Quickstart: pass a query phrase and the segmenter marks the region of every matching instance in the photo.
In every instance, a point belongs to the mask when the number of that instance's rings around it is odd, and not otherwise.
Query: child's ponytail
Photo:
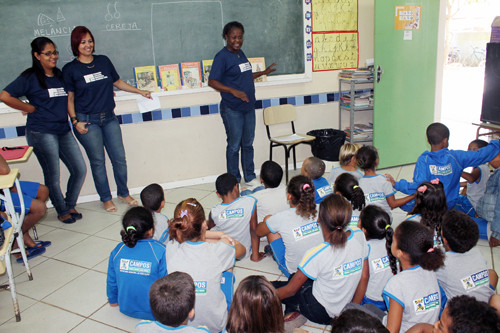
[[[296,206],[296,213],[304,218],[315,218],[317,213],[316,208],[315,199],[315,189],[314,185],[309,178],[303,175],[299,175],[292,178],[289,182],[287,187],[287,191],[291,196],[291,200],[292,205]]]
[[[391,225],[391,218],[385,210],[378,206],[372,205],[368,205],[360,212],[360,225],[365,231],[366,239],[386,239],[386,248],[389,260],[391,270],[395,275],[397,272],[397,260],[392,253],[391,248],[394,231]]]
[[[175,240],[180,243],[191,240],[200,238],[203,233],[203,226],[205,219],[205,214],[202,206],[195,198],[189,198],[179,203],[174,210],[174,218],[169,221],[169,236],[170,240]]]
[[[352,212],[351,205],[343,196],[336,194],[329,195],[321,202],[319,212],[319,222],[323,227],[323,231],[328,233],[328,241],[334,248],[343,248],[347,240],[347,236],[344,230],[350,221]]]
[[[123,241],[129,248],[134,248],[138,240],[144,239],[145,233],[150,230],[154,228],[154,221],[152,215],[150,211],[143,207],[133,207],[127,211],[122,220],[122,224],[123,228],[120,233]]]
[[[448,210],[443,184],[437,178],[429,182],[424,182],[417,188],[415,200],[415,205],[410,214],[421,214],[421,223],[433,230],[434,230],[439,239],[441,237],[442,221],[443,217]]]
[[[398,248],[409,255],[411,265],[420,265],[423,269],[435,271],[436,270],[444,265],[444,254],[440,248],[434,248],[434,239],[433,232],[423,225],[417,222],[411,221],[407,221],[400,224],[395,231],[395,237],[397,241]]]
[[[352,174],[348,173],[343,173],[336,178],[334,185],[334,192],[342,194],[345,198],[351,202],[353,209],[361,211],[365,205],[365,196],[363,191],[359,185],[358,181]]]

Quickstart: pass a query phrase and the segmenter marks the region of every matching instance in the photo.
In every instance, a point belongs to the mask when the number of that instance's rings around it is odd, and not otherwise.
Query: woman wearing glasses
[[[86,167],[78,145],[70,130],[67,113],[68,96],[63,81],[61,71],[57,68],[58,52],[54,43],[46,37],[38,37],[31,42],[32,67],[26,70],[0,93],[0,100],[9,106],[20,111],[27,116],[26,133],[27,143],[32,146],[43,171],[45,184],[49,189],[49,196],[57,212],[59,220],[64,223],[72,223],[83,217],[75,209],[77,200],[86,175]],[[60,183],[59,159],[61,159],[68,169],[70,174],[65,195],[61,192]],[[20,100],[23,95],[30,101],[27,103]]]
[[[103,55],[94,55],[94,38],[89,29],[83,26],[76,26],[72,32],[71,37],[71,46],[75,59],[64,66],[63,71],[64,80],[68,90],[68,110],[76,137],[85,149],[89,159],[95,186],[106,211],[114,213],[117,209],[113,202],[106,172],[104,147],[112,163],[118,198],[129,205],[138,205],[138,201],[131,197],[127,185],[127,168],[120,124],[114,113],[115,104],[114,99],[113,86],[124,91],[135,93],[150,98],[150,92],[138,89],[121,80],[109,58]]]

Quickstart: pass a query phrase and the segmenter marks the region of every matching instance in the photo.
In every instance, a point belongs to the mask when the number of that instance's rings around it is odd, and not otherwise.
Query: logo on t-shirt
[[[152,264],[151,262],[128,259],[121,258],[120,263],[120,272],[133,274],[146,275],[150,275],[151,271]]]
[[[336,279],[344,277],[355,273],[361,270],[362,268],[362,258],[355,260],[341,265],[336,267],[334,267],[334,271],[333,278]]]
[[[238,218],[242,218],[244,215],[244,210],[243,208],[239,208],[237,209],[230,209],[222,211],[219,215],[219,219],[225,219]]]
[[[485,284],[489,283],[489,274],[488,270],[484,270],[479,272],[463,278],[461,280],[464,290],[470,290]]]
[[[241,73],[242,72],[244,72],[249,70],[251,71],[252,69],[251,64],[248,62],[244,63],[239,65]]]
[[[451,164],[447,164],[447,165],[440,166],[436,165],[429,165],[430,172],[432,175],[441,176],[446,176],[452,174],[453,170],[452,171],[452,166]]]
[[[383,256],[385,257],[378,258],[371,261],[372,267],[375,273],[377,273],[386,269],[390,266],[389,259],[389,257],[387,256]]]
[[[419,314],[440,306],[439,295],[437,291],[436,293],[434,293],[419,299],[417,299],[413,301],[415,313]]]
[[[317,189],[318,195],[322,198],[328,195],[333,193],[332,189],[330,185],[328,185]]]
[[[365,195],[366,200],[370,202],[374,202],[379,201],[386,200],[385,196],[383,192],[373,192],[375,193],[370,193]]]
[[[314,234],[319,233],[319,227],[317,222],[312,222],[307,224],[293,229],[293,234],[296,241],[305,238]]]
[[[86,83],[89,83],[105,79],[109,78],[101,73],[103,72],[98,72],[96,73],[95,73],[84,75],[84,79]]]
[[[57,97],[63,97],[67,96],[67,94],[63,87],[59,87],[61,88],[50,88],[48,89],[48,93],[50,98]]]
[[[352,216],[350,221],[348,225],[348,226],[352,228],[353,227],[357,227],[358,225],[359,220],[359,216]]]
[[[195,287],[195,294],[199,296],[205,296],[207,292],[207,281],[194,281]]]

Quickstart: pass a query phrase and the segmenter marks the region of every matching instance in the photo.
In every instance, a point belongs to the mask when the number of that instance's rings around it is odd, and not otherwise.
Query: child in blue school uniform
[[[195,333],[210,332],[206,327],[199,327],[187,326],[187,321],[195,317],[195,285],[192,277],[187,273],[177,271],[155,281],[152,285],[149,291],[149,298],[151,309],[156,321],[142,321],[136,325],[135,333],[159,333],[163,332],[190,333]]]
[[[267,218],[257,226],[257,237],[267,236],[272,251],[280,269],[287,278],[297,271],[297,267],[306,252],[317,245],[321,244],[324,240],[322,230],[317,222],[316,205],[314,201],[314,197],[315,193],[314,186],[309,178],[303,175],[298,175],[291,179],[287,187],[287,199],[290,205],[288,209],[277,213]]]
[[[154,231],[154,222],[151,213],[143,207],[133,207],[123,217],[121,234],[123,242],[117,245],[110,255],[107,276],[107,295],[109,303],[113,307],[119,306],[120,312],[128,316],[141,319],[154,320],[149,303],[149,290],[153,282],[167,274],[165,247],[162,243],[152,239]]]
[[[352,205],[352,213],[351,220],[349,224],[349,228],[357,228],[358,226],[359,218],[361,210],[365,207],[365,196],[363,191],[359,185],[358,181],[356,177],[349,173],[341,173],[336,179],[334,185],[334,192],[341,195],[349,201]]]
[[[359,228],[364,232],[368,245],[369,251],[368,261],[369,269],[369,278],[367,288],[361,304],[369,303],[373,304],[383,311],[388,311],[382,296],[382,291],[387,282],[393,275],[397,273],[397,261],[391,251],[393,232],[389,215],[380,207],[373,205],[367,205],[361,212],[359,224]]]
[[[442,298],[435,271],[444,265],[444,255],[439,247],[434,247],[433,234],[428,228],[417,222],[407,221],[399,225],[395,230],[391,250],[393,255],[399,260],[402,271],[392,277],[387,283],[383,290],[383,296],[388,309],[388,316],[383,319],[390,332],[405,332],[417,323],[427,323],[431,324],[438,320],[442,304]]]
[[[421,154],[417,160],[414,171],[413,180],[410,182],[403,179],[395,182],[393,178],[389,177],[395,189],[406,194],[413,194],[422,182],[438,178],[443,184],[449,210],[454,208],[459,193],[460,185],[460,179],[463,169],[470,167],[476,167],[482,164],[490,161],[499,153],[500,147],[500,142],[496,140],[491,141],[487,146],[476,151],[449,150],[448,148],[450,131],[443,123],[433,123],[427,127],[426,134],[431,150]],[[400,208],[410,212],[415,203],[411,202],[405,205]]]
[[[328,195],[333,193],[332,187],[327,180],[323,177],[325,170],[325,163],[320,159],[316,157],[309,157],[304,160],[301,171],[301,174],[306,176],[310,178],[314,184],[315,192],[315,203],[320,204],[324,198]]]
[[[365,195],[365,200],[367,205],[373,204],[379,206],[385,210],[392,219],[391,209],[399,207],[407,203],[413,199],[415,195],[411,195],[403,198],[395,199],[394,194],[396,193],[391,184],[384,175],[377,174],[376,169],[379,163],[379,158],[377,149],[373,146],[362,146],[357,152],[356,157],[358,165],[364,172],[364,176],[359,181],[359,186],[362,188]]]
[[[161,213],[165,205],[165,197],[163,189],[159,184],[150,184],[143,189],[140,194],[140,198],[143,206],[151,212],[153,216],[154,222],[154,232],[153,239],[157,240],[163,243],[168,239],[168,217]]]

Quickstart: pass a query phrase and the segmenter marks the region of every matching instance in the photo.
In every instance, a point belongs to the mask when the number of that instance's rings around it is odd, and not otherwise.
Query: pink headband
[[[430,181],[431,184],[435,185],[439,184],[440,180],[439,182],[439,178],[437,178],[435,179]]]
[[[302,187],[302,190],[306,190],[305,189],[310,187],[310,185],[306,183],[306,185],[305,183]]]
[[[421,185],[423,186],[418,187],[417,191],[421,193],[425,193],[426,189],[427,191],[427,186],[425,185]]]
[[[426,252],[428,253],[432,253],[434,250],[433,246],[432,248],[431,248]]]

